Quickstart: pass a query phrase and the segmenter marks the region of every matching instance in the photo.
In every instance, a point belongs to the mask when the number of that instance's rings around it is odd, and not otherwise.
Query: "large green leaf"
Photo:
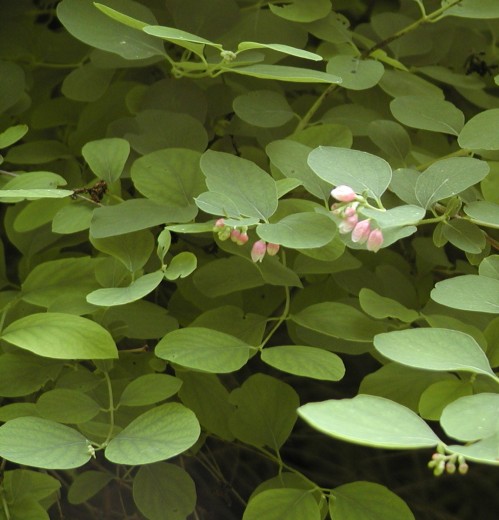
[[[473,150],[499,150],[499,140],[498,136],[499,132],[499,108],[486,110],[476,115],[467,122],[462,129],[458,137],[458,142],[461,147]]]
[[[299,397],[292,387],[277,379],[263,374],[258,373],[249,377],[240,388],[234,390],[230,396],[230,401],[236,408],[229,420],[229,427],[236,438],[248,444],[259,447],[267,446],[275,450],[279,449],[289,436],[297,419],[296,410],[299,405]]]
[[[492,19],[499,18],[499,6],[495,0],[462,0],[461,2],[445,11],[444,12],[444,16],[452,16],[468,18],[485,19]]]
[[[135,186],[144,196],[157,203],[171,207],[188,208],[194,206],[193,199],[206,189],[203,175],[199,166],[200,153],[186,148],[167,148],[144,155],[135,161],[131,169],[131,175]]]
[[[374,346],[382,355],[392,360],[405,365],[428,370],[447,371],[464,371],[477,373],[495,377],[485,354],[474,338],[469,335],[459,331],[441,328],[417,328],[408,330],[394,331],[377,335],[374,339]]]
[[[456,106],[449,102],[437,98],[424,95],[405,95],[400,97],[396,97],[390,104],[390,108],[393,115],[398,121],[407,126],[420,129],[454,135],[458,135],[462,129],[464,124],[464,115]]]
[[[2,189],[0,192],[0,199],[5,199],[5,201],[9,201],[15,202],[26,199],[31,200],[50,198],[64,198],[73,195],[73,191],[61,189],[16,189],[8,190]]]
[[[314,428],[328,435],[346,441],[364,445],[382,448],[409,449],[432,447],[440,443],[439,439],[425,422],[417,415],[407,408],[390,400],[375,396],[363,395],[358,395],[352,399],[330,400],[322,402],[305,404],[298,409],[298,414]]]
[[[154,271],[156,272],[146,274],[137,279],[126,287],[119,287],[99,289],[93,291],[87,295],[87,302],[97,306],[108,307],[119,305],[124,305],[139,300],[156,289],[163,279],[165,274],[161,271]]]
[[[199,424],[193,412],[182,405],[177,403],[169,403],[154,408],[142,414],[135,419],[110,441],[105,451],[106,458],[113,463],[131,465],[147,464],[171,458],[189,449],[197,440],[200,434]]]
[[[37,413],[43,418],[62,423],[73,424],[83,423],[91,420],[100,412],[101,408],[97,402],[85,393],[76,390],[59,388],[59,389],[50,390],[42,394],[37,402]]]
[[[182,381],[175,377],[165,374],[144,374],[131,381],[125,388],[122,393],[118,404],[121,406],[143,406],[156,403],[164,400],[176,394],[182,385]]]
[[[275,181],[264,171],[251,161],[221,152],[207,151],[201,158],[201,168],[206,177],[206,183],[210,191],[222,193],[230,199],[236,206],[241,215],[258,218],[264,220],[271,216],[277,209],[277,191]]]
[[[0,133],[0,149],[9,147],[10,146],[21,139],[28,131],[28,126],[24,124],[20,124],[18,125],[12,126]],[[2,66],[0,64],[0,69]]]
[[[263,491],[250,499],[243,515],[243,520],[279,520],[283,519],[290,520],[320,520],[321,514],[318,504],[314,497],[309,490],[299,489],[271,489]]]
[[[301,326],[329,336],[340,338],[352,341],[363,341],[368,342],[372,341],[373,336],[386,330],[384,325],[370,318],[355,308],[346,304],[337,302],[324,302],[309,306],[296,313],[291,315],[291,320]]]
[[[82,466],[90,460],[91,454],[89,443],[81,433],[69,427],[46,419],[35,417],[21,417],[7,422],[0,427],[0,456],[14,463],[48,469],[70,469]]]
[[[456,379],[450,379],[436,382],[427,387],[420,397],[418,408],[419,414],[424,418],[428,420],[440,420],[441,414],[448,404],[461,397],[473,394],[473,387],[470,382]]]
[[[448,405],[443,411],[440,420],[441,425],[447,435],[464,442],[470,442],[490,437],[499,433],[499,424],[497,420],[499,412],[499,394],[495,393],[482,393],[478,394],[461,397]]]
[[[0,113],[4,112],[15,105],[20,100],[24,94],[26,80],[23,68],[19,65],[10,61],[0,61],[0,75],[3,79],[2,84],[2,88],[0,92]]]
[[[419,318],[419,313],[413,309],[409,309],[396,300],[379,295],[374,291],[367,288],[362,288],[359,294],[359,302],[362,309],[365,312],[369,315],[377,319],[391,318],[395,318],[408,323],[414,321]]]
[[[474,275],[465,275],[448,279],[437,283],[431,293],[431,298],[438,303],[453,308],[478,312],[495,313],[499,313],[499,280],[493,279],[486,276]]]
[[[80,504],[85,502],[93,497],[111,481],[115,477],[111,474],[100,471],[89,470],[78,474],[74,479],[69,488],[67,497],[70,504]]]
[[[104,206],[94,210],[90,228],[91,235],[97,238],[101,238],[129,233],[167,223],[174,223],[188,222],[196,216],[197,210],[195,206],[182,207],[167,205],[160,205],[151,200],[138,198],[128,200],[116,205],[110,206]]]
[[[155,352],[158,357],[186,367],[207,372],[222,373],[232,372],[244,366],[248,360],[250,352],[250,346],[236,337],[218,331],[203,327],[189,327],[169,332],[156,346]]]
[[[1,338],[10,343],[41,356],[59,359],[106,359],[118,357],[118,352],[115,344],[109,332],[97,323],[88,319],[72,315],[60,313],[37,313],[22,318],[12,323],[3,331]]]
[[[294,117],[294,113],[286,99],[283,95],[277,92],[269,90],[257,90],[243,94],[235,98],[233,102],[233,107],[236,114],[244,121],[258,127],[269,128],[281,126],[290,120]]]
[[[133,499],[139,510],[150,520],[185,520],[192,512],[196,505],[196,490],[194,481],[184,469],[176,465],[161,462],[140,467],[133,480]]]
[[[57,16],[68,32],[78,39],[89,45],[105,51],[117,54],[127,60],[135,60],[165,55],[163,46],[161,42],[136,29],[128,27],[110,18],[95,7],[93,0],[64,0],[57,7]],[[136,2],[128,0],[106,0],[107,5],[130,16],[135,17],[149,24],[155,24],[156,20],[148,8]]]
[[[269,5],[270,10],[276,15],[292,22],[311,22],[325,17],[331,12],[331,6],[329,0],[290,0],[287,2],[282,4],[276,2]]]
[[[95,175],[108,183],[112,183],[119,179],[129,155],[130,151],[130,146],[127,140],[119,138],[108,138],[86,143],[82,149],[82,155]]]
[[[329,505],[329,510],[332,518],[336,518],[344,520],[414,520],[414,516],[405,502],[384,486],[375,483],[358,481],[340,486],[332,490],[332,495]]]
[[[342,148],[321,146],[311,152],[308,159],[308,164],[320,178],[334,185],[348,185],[356,192],[361,194],[365,191],[368,197],[379,198],[387,188],[393,175],[390,165],[381,158],[366,152]]]
[[[329,73],[310,69],[279,65],[258,64],[240,67],[222,67],[222,70],[263,79],[271,79],[290,82],[311,83],[325,83],[336,84],[342,81],[340,77]]]
[[[323,58],[319,55],[315,53],[302,49],[283,44],[278,44],[255,42],[246,41],[239,43],[237,49],[238,53],[254,49],[270,49],[285,54],[298,57],[315,61],[321,61]],[[242,60],[244,61],[244,55],[241,56]]]
[[[445,223],[442,229],[442,234],[451,244],[468,253],[478,254],[486,247],[486,239],[484,234],[478,226],[469,221],[461,219],[454,219]]]
[[[335,54],[328,62],[326,72],[337,75],[342,78],[341,87],[353,90],[363,90],[371,88],[378,84],[384,73],[384,67],[382,63],[378,61],[370,59],[362,60],[355,56],[344,54]]]
[[[485,178],[489,172],[489,167],[485,161],[467,157],[455,157],[440,160],[434,163],[423,172],[418,178],[416,182],[415,191],[417,199],[424,208],[428,208],[436,202],[443,199],[454,195],[479,182]]]
[[[488,227],[499,228],[499,205],[493,202],[481,201],[477,201],[467,204],[464,208],[464,212],[471,218],[474,223]]]
[[[332,220],[326,216],[318,213],[308,213],[304,212],[290,215],[275,223],[265,224],[261,224],[257,227],[256,231],[259,237],[268,242],[277,244],[296,249],[300,249],[317,248],[325,245],[333,239],[336,233],[336,227]]]
[[[343,378],[345,371],[344,365],[340,357],[335,354],[322,349],[308,346],[290,345],[265,348],[261,353],[261,359],[267,364],[285,372],[304,377],[321,380],[337,381]]]

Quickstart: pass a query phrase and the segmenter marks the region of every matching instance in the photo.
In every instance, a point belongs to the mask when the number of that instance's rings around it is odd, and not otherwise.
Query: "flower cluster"
[[[232,228],[226,224],[224,218],[219,218],[215,223],[213,230],[221,241],[224,241],[230,238],[235,243],[240,246],[241,246],[247,243],[249,239],[246,226],[240,229],[236,228]],[[270,256],[275,256],[278,252],[280,247],[278,244],[268,243],[262,240],[258,240],[253,245],[251,251],[251,257],[254,262],[261,262],[266,254]]]
[[[370,219],[359,220],[359,215],[357,211],[359,205],[366,202],[363,197],[355,193],[351,187],[344,185],[339,185],[331,191],[332,197],[341,202],[336,203],[331,206],[333,213],[342,219],[338,227],[341,234],[346,234],[351,232],[351,241],[360,244],[366,243],[366,246],[369,251],[377,252],[382,246],[384,238],[381,230],[377,228],[372,228]]]
[[[432,460],[428,463],[428,467],[432,469],[435,476],[441,476],[445,472],[449,474],[453,474],[457,471],[462,475],[466,474],[470,468],[462,455],[453,454],[448,456],[438,451],[432,455]],[[456,461],[458,465],[456,467]]]

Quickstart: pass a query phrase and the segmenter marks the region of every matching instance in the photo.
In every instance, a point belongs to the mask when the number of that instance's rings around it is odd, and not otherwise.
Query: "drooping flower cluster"
[[[428,467],[433,470],[434,476],[440,476],[445,472],[449,474],[455,474],[456,468],[460,475],[464,475],[468,472],[469,468],[464,456],[455,454],[446,455],[441,448],[437,447],[437,452],[433,453],[432,458],[428,464]]]
[[[379,228],[371,228],[371,219],[367,219],[359,220],[359,215],[357,211],[359,205],[366,203],[365,199],[356,193],[351,187],[344,185],[339,185],[331,191],[331,196],[341,203],[336,203],[331,206],[333,213],[342,219],[338,227],[341,234],[347,234],[351,232],[351,241],[360,244],[366,243],[366,246],[369,251],[378,252],[382,245],[384,240],[382,232]]]
[[[241,246],[247,243],[249,239],[246,227],[240,229],[236,228],[232,228],[226,224],[224,218],[219,218],[215,223],[213,230],[221,241],[224,241],[230,238],[235,243],[240,246]],[[278,244],[268,243],[262,240],[258,240],[253,245],[251,251],[251,257],[254,263],[261,262],[266,254],[270,256],[275,256],[278,252],[280,247]]]

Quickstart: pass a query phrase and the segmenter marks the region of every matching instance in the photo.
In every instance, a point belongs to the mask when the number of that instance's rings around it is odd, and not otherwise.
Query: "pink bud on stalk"
[[[369,251],[378,252],[381,247],[383,243],[384,239],[382,232],[380,229],[375,229],[371,231],[367,240],[367,248]]]
[[[339,185],[331,191],[331,196],[337,200],[343,202],[350,202],[356,200],[357,195],[351,187],[344,185]]]
[[[277,244],[272,243],[268,243],[266,249],[267,254],[270,256],[274,256],[278,253],[280,246]]]
[[[262,240],[257,240],[253,245],[251,251],[251,257],[253,262],[262,262],[267,250],[267,246],[266,242]]]
[[[215,223],[215,228],[220,229],[225,227],[225,222],[223,218],[219,218]]]
[[[352,232],[351,238],[352,242],[361,244],[367,241],[371,231],[370,224],[369,220],[367,219],[361,221],[357,223]]]
[[[249,239],[249,238],[246,232],[241,232],[238,240],[236,243],[239,245],[243,245],[247,243]]]
[[[342,220],[338,227],[340,233],[342,234],[346,234],[353,230],[357,224],[358,222],[358,217],[356,213],[355,212],[352,216],[348,216],[348,217]]]

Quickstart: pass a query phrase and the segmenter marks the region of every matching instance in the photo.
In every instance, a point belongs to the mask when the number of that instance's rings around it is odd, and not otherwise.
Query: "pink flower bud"
[[[262,240],[257,240],[253,245],[251,251],[251,257],[253,262],[261,262],[263,259],[266,253],[267,247],[266,242]]]
[[[246,232],[241,232],[238,240],[236,243],[241,246],[247,243],[249,238]]]
[[[367,248],[369,251],[378,252],[381,247],[383,243],[384,239],[382,232],[380,229],[374,229],[369,235],[367,242]]]
[[[351,187],[345,185],[341,185],[334,188],[331,192],[331,196],[337,200],[344,202],[350,202],[355,200],[357,196]]]
[[[238,229],[232,229],[230,233],[230,237],[232,242],[238,243],[241,233]]]
[[[370,227],[370,223],[368,219],[358,222],[352,232],[351,239],[354,242],[361,244],[367,241],[371,231]]]
[[[266,249],[267,254],[270,256],[274,256],[278,253],[280,246],[277,244],[272,243],[268,243]]]
[[[346,218],[340,223],[338,227],[340,234],[346,234],[353,230],[357,224],[358,222],[358,217],[356,213]]]
[[[351,217],[355,215],[356,215],[356,208],[352,206],[349,206],[345,208],[344,213],[345,217]]]
[[[217,228],[221,228],[225,227],[225,222],[223,218],[219,218],[215,223],[215,227]]]

